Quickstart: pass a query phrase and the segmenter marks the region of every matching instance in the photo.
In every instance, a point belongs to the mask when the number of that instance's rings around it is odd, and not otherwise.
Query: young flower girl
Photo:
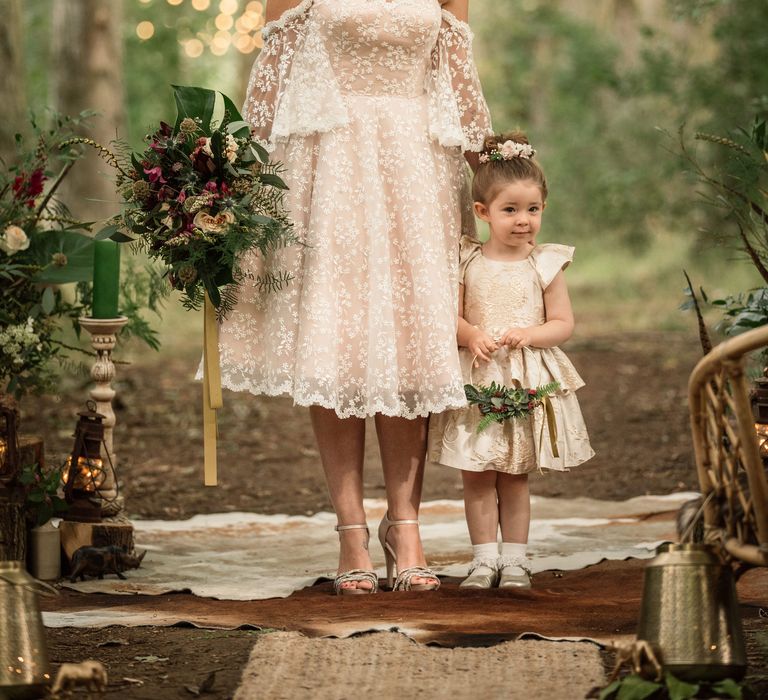
[[[473,549],[473,560],[462,588],[530,587],[530,572],[526,555],[530,516],[528,473],[536,469],[566,470],[594,456],[575,393],[584,383],[562,350],[556,347],[572,335],[574,320],[563,271],[572,260],[574,248],[558,244],[535,244],[548,194],[546,179],[524,134],[487,137],[473,184],[474,213],[489,224],[491,238],[484,244],[465,236],[461,239],[458,341],[465,383],[481,386],[500,385],[509,388],[535,389],[557,381],[560,386],[551,398],[554,421],[548,420],[542,407],[532,408],[530,415],[492,423],[478,433],[481,414],[475,405],[434,415],[430,422],[429,457],[434,462],[462,470],[466,518]],[[500,553],[497,541],[499,527],[502,541]]]

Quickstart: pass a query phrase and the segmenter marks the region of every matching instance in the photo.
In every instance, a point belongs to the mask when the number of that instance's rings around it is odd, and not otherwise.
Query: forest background
[[[760,280],[743,255],[721,243],[733,233],[721,212],[705,204],[680,155],[679,129],[685,124],[684,139],[705,164],[723,155],[715,147],[692,140],[696,130],[728,135],[768,114],[768,3],[745,0],[471,0],[471,15],[477,62],[497,129],[523,128],[535,145],[548,175],[551,195],[541,239],[576,245],[576,263],[567,274],[580,324],[579,335],[628,331],[695,329],[694,319],[678,310],[684,298],[683,268],[715,298],[757,287]],[[0,154],[9,157],[15,131],[23,131],[29,109],[43,122],[52,108],[66,114],[94,109],[87,132],[102,143],[119,137],[138,150],[147,131],[162,118],[170,121],[174,112],[170,84],[191,84],[219,89],[241,104],[250,68],[260,45],[264,3],[229,0],[0,0],[4,25],[0,30],[0,98]],[[106,218],[119,207],[109,169],[94,158],[73,173],[64,196],[84,219]],[[198,326],[175,304],[166,305],[161,331],[162,342],[185,345]]]

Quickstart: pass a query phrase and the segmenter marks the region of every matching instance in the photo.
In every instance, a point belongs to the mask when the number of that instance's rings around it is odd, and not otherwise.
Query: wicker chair
[[[748,382],[745,373],[745,357],[749,352],[768,345],[768,325],[742,334],[718,345],[697,364],[689,379],[689,400],[693,441],[699,481],[703,499],[704,541],[722,546],[728,558],[748,566],[768,566],[768,479],[760,452],[750,403]]]

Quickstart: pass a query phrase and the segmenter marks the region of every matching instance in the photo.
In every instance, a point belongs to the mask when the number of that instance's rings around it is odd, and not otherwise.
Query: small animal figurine
[[[70,663],[63,663],[59,669],[53,686],[51,690],[51,697],[56,698],[71,697],[73,690],[80,685],[88,691],[105,692],[108,682],[107,673],[104,665],[97,661],[87,660],[78,664]]]
[[[110,545],[102,547],[83,546],[74,552],[71,561],[70,582],[74,582],[79,578],[84,581],[86,575],[93,576],[103,579],[105,574],[114,573],[121,579],[127,578],[121,573],[126,570],[139,567],[146,553],[146,550],[137,556],[116,545]]]
[[[623,645],[608,645],[607,648],[616,652],[616,658],[613,670],[607,682],[612,683],[619,675],[620,669],[627,663],[635,673],[649,680],[660,681],[662,677],[662,667],[657,655],[658,653],[647,640],[636,640],[629,644]]]

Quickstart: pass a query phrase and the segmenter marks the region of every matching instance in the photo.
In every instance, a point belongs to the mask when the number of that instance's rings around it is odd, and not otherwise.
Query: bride
[[[333,589],[339,594],[368,594],[379,590],[368,549],[369,534],[363,507],[363,461],[366,417],[373,416],[380,447],[389,510],[378,530],[386,556],[389,586],[396,590],[435,590],[441,583],[426,565],[418,528],[428,415],[465,404],[456,340],[458,238],[473,225],[466,186],[466,159],[472,165],[492,125],[473,63],[467,0],[268,0],[263,48],[252,70],[243,113],[264,145],[285,167],[288,206],[300,244],[249,261],[252,270],[288,270],[294,278],[281,292],[270,294],[244,285],[238,304],[220,327],[220,349],[223,386],[256,394],[291,396],[296,404],[308,406],[341,539],[338,573]]]

